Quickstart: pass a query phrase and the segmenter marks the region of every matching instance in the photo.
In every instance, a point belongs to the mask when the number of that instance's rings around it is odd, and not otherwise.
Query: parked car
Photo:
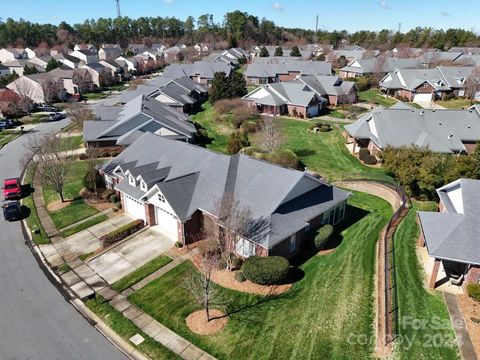
[[[57,121],[65,118],[66,117],[63,113],[55,112],[53,113],[51,113],[48,115],[46,120],[49,121]]]
[[[1,130],[5,129],[9,129],[13,127],[12,123],[7,120],[1,120],[0,123],[0,128]]]
[[[56,107],[48,104],[39,104],[34,107],[35,111],[42,112],[57,112],[58,110]]]
[[[11,178],[9,179],[5,179],[4,182],[2,189],[3,189],[3,196],[5,200],[16,199],[20,198],[22,194],[22,192],[21,183],[19,178]]]
[[[4,219],[7,221],[12,221],[21,220],[22,218],[22,214],[21,207],[18,201],[12,201],[6,203],[2,206],[3,210]]]

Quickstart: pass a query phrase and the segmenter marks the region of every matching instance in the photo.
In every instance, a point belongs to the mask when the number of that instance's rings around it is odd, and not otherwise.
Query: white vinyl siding
[[[135,218],[136,219],[141,219],[144,221],[146,221],[145,217],[145,213],[144,204],[138,200],[135,199],[125,194],[123,194],[124,199],[125,213]]]

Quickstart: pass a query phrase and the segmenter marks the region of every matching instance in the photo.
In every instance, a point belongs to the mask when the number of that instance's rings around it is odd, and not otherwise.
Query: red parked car
[[[21,197],[21,192],[22,194],[20,179],[18,178],[9,178],[11,179],[6,179],[4,180],[3,191],[3,196],[5,200],[13,199],[17,199]]]

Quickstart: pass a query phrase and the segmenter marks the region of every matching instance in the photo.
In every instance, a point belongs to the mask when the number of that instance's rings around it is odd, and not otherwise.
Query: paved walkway
[[[353,190],[364,192],[374,195],[388,201],[391,205],[394,211],[395,211],[400,207],[401,203],[401,199],[395,190],[389,187],[376,182],[370,181],[339,181],[334,183],[337,186],[347,188]]]
[[[453,326],[460,351],[463,360],[477,360],[477,358],[473,344],[469,335],[465,321],[459,305],[457,300],[457,296],[453,294],[443,292],[443,296],[449,313],[451,322]]]
[[[81,300],[85,300],[97,293],[103,297],[118,311],[124,316],[129,319],[145,333],[183,359],[190,360],[212,360],[216,359],[158,322],[149,315],[130,303],[125,296],[110,288],[109,284],[88,265],[79,259],[77,255],[59,233],[49,215],[44,200],[40,177],[37,171],[33,183],[35,190],[33,194],[34,201],[40,221],[52,243],[44,246],[39,247],[41,251],[45,251],[44,255],[51,267],[58,267],[67,262],[71,270],[60,276],[62,280]],[[177,265],[187,257],[183,256],[166,265],[169,269],[174,268],[170,264],[175,263]],[[155,276],[159,277],[169,270],[161,272],[157,271]],[[142,281],[138,288],[144,287],[147,283]],[[124,346],[134,349],[131,344],[127,343]]]

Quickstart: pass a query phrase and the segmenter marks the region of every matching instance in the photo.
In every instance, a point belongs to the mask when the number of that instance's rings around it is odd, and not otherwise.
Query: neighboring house
[[[379,83],[381,91],[388,95],[415,102],[425,103],[429,103],[433,100],[442,98],[447,94],[453,93],[456,96],[464,96],[465,92],[465,84],[466,80],[472,71],[474,67],[451,67],[439,66],[433,69],[397,69],[387,74]]]
[[[86,64],[94,63],[99,61],[99,58],[97,53],[89,50],[74,50],[73,52],[69,53],[69,55],[77,58],[84,62]]]
[[[187,113],[193,112],[199,109],[201,104],[207,99],[208,93],[206,88],[205,88],[188,77],[184,77],[176,79],[172,79],[160,77],[150,80],[146,85],[138,85],[135,90],[128,90],[123,92],[120,98],[120,103],[127,103],[139,95],[143,95],[154,99],[177,110]]]
[[[193,142],[197,131],[195,127],[187,115],[175,110],[168,106],[156,100],[143,95],[139,95],[121,107],[116,106],[106,107],[99,107],[99,112],[95,111],[97,116],[100,120],[94,121],[86,121],[84,124],[84,139],[88,147],[103,148],[117,148],[130,145],[135,139],[143,133],[149,132],[179,140]]]
[[[2,113],[2,111],[8,111],[9,107],[11,106],[15,106],[20,100],[20,96],[13,91],[7,88],[1,87],[0,85],[0,115],[7,117],[6,113]]]
[[[301,46],[300,49],[301,50],[310,52],[314,57],[321,56],[319,55],[326,54],[333,50],[333,45],[325,44],[306,44],[308,45]]]
[[[247,84],[252,85],[266,84],[274,82],[289,81],[303,75],[331,75],[332,71],[331,64],[325,61],[295,61],[293,62],[272,64],[264,63],[255,63],[249,64],[244,74],[246,79]]]
[[[418,211],[418,218],[421,229],[421,233],[418,243],[421,247],[425,246],[430,257],[429,264],[424,264],[432,269],[428,282],[430,288],[434,288],[446,278],[454,285],[463,285],[464,289],[468,284],[480,282],[480,215],[478,208],[480,201],[480,180],[465,179],[461,178],[436,190],[440,200],[439,205],[440,212],[430,212]]]
[[[97,53],[97,49],[95,45],[91,44],[76,44],[74,47],[74,51],[82,51],[86,50],[92,53]]]
[[[327,60],[332,62],[341,57],[345,57],[346,61],[347,59],[348,64],[350,64],[357,60],[363,59],[366,54],[367,54],[367,50],[366,50],[362,48],[360,49],[352,49],[354,50],[346,49],[340,49],[334,50],[329,53],[327,57]],[[372,57],[376,57],[380,52],[379,50],[372,50],[371,53]]]
[[[19,77],[19,78],[7,85],[7,87],[19,95],[30,98],[35,103],[46,103],[50,102],[51,98],[56,97],[59,99],[66,99],[66,93],[64,88],[63,90],[63,81],[60,79],[49,73],[38,73]]]
[[[207,55],[211,52],[213,48],[210,44],[204,43],[198,43],[193,46],[196,51],[198,56],[203,56]]]
[[[346,81],[343,80],[337,76],[321,75],[307,75],[299,77],[296,81],[304,83],[319,95],[328,100],[328,104],[334,106],[342,104],[352,104],[357,102],[357,88],[354,82]]]
[[[336,225],[346,217],[346,204],[349,193],[303,172],[283,167],[240,154],[230,156],[213,152],[201,147],[172,140],[151,134],[144,134],[118,156],[100,166],[99,170],[104,175],[107,185],[118,191],[126,214],[144,220],[148,225],[153,226],[173,241],[186,245],[199,240],[201,233],[216,233],[219,215],[218,202],[234,198],[242,208],[248,209],[251,215],[249,231],[239,236],[234,250],[238,256],[245,258],[251,256],[283,256],[288,258],[302,251],[310,231],[328,223]]]
[[[197,61],[192,64],[172,64],[166,67],[162,77],[175,79],[186,76],[203,85],[210,85],[213,80],[215,72],[224,72],[228,77],[233,73],[233,68],[230,64],[223,62],[211,62]]]
[[[360,117],[355,123],[344,126],[348,134],[347,143],[353,144],[353,152],[357,153],[360,147],[369,149],[371,153],[377,153],[389,146],[396,148],[407,146],[427,147],[432,151],[438,153],[470,153],[476,148],[476,142],[480,140],[480,108],[474,107],[468,110],[436,110],[416,109],[400,102],[388,109],[378,108]]]
[[[129,44],[128,47],[128,51],[129,51],[135,55],[136,55],[143,52],[143,51],[148,50],[148,49],[149,48],[142,44]]]
[[[465,55],[480,55],[480,47],[453,47],[448,50],[450,52],[456,52],[456,53],[460,52],[464,54]]]
[[[134,57],[127,58],[123,56],[121,56],[115,59],[115,61],[120,65],[123,67],[125,67],[126,66],[129,72],[135,72],[137,71],[139,66],[138,59]]]
[[[1,49],[0,50],[0,62],[3,63],[10,62],[19,59],[28,59],[28,55],[25,51],[24,49],[18,48],[3,48]]]
[[[128,72],[128,66],[124,63],[123,65],[115,60],[100,60],[98,63],[107,68],[111,71],[112,75],[120,81],[123,79],[130,77],[130,75]]]
[[[11,61],[2,64],[3,66],[8,68],[9,69],[9,73],[11,73],[15,72],[17,75],[22,76],[23,74],[25,65],[34,66],[38,73],[39,72],[45,72],[45,69],[39,65],[36,64],[27,59],[16,59]]]
[[[78,58],[65,53],[66,54],[60,54],[52,55],[53,58],[60,62],[64,65],[72,69],[76,69],[80,67],[81,65],[85,64],[85,62]]]
[[[101,80],[101,74],[104,73],[112,73],[111,67],[107,67],[98,62],[93,62],[95,63],[89,63],[80,67],[86,69],[90,74],[94,85],[98,87],[102,87]],[[113,74],[114,79],[116,78],[116,74]]]
[[[423,64],[419,60],[410,58],[404,58],[384,57],[386,58],[365,59],[355,60],[349,65],[340,69],[340,78],[353,78],[380,73],[385,74],[396,69],[415,69],[424,68]]]
[[[0,77],[3,76],[10,74],[10,69],[7,67],[1,64],[0,65]]]
[[[162,43],[154,43],[153,45],[152,43],[151,49],[154,50],[161,52],[163,52],[163,50],[167,47]]]
[[[251,58],[260,57],[261,49],[262,51],[263,46],[254,46],[254,47],[250,49],[250,56]],[[309,60],[312,56],[312,51],[308,49],[299,49],[301,56],[299,57],[303,60]],[[277,49],[278,45],[270,45],[265,47],[269,53],[269,57],[275,55],[275,50]],[[282,56],[290,56],[291,50],[293,49],[286,47],[281,47],[283,52]]]
[[[33,64],[35,64],[46,70],[48,63],[52,58],[52,56],[43,56],[39,57],[34,57],[29,59],[29,62]]]
[[[267,114],[275,116],[285,115],[294,116],[298,116],[302,118],[308,118],[318,116],[322,109],[326,106],[327,100],[320,95],[309,86],[304,83],[295,81],[273,83],[260,86],[243,97],[243,100],[247,102],[248,106],[261,114]]]
[[[171,63],[179,60],[179,53],[185,49],[177,45],[174,46],[170,47],[163,50],[163,53],[165,61]]]
[[[117,58],[123,54],[123,51],[119,44],[104,44],[98,52],[98,58],[101,60],[113,60]]]
[[[250,57],[250,54],[242,48],[232,48],[220,52],[215,54],[211,54],[211,56],[207,59],[214,62],[222,61],[228,63],[232,65],[236,65],[244,59],[244,61],[248,61]]]
[[[418,59],[425,67],[433,66],[437,66],[443,64],[449,64],[458,61],[462,57],[463,53],[461,52],[440,51],[436,50],[437,51],[428,51],[419,56]]]
[[[286,63],[298,61],[304,61],[301,57],[283,56],[270,56],[268,57],[256,57],[252,58],[252,63],[256,64],[258,63],[269,64],[273,64]]]

